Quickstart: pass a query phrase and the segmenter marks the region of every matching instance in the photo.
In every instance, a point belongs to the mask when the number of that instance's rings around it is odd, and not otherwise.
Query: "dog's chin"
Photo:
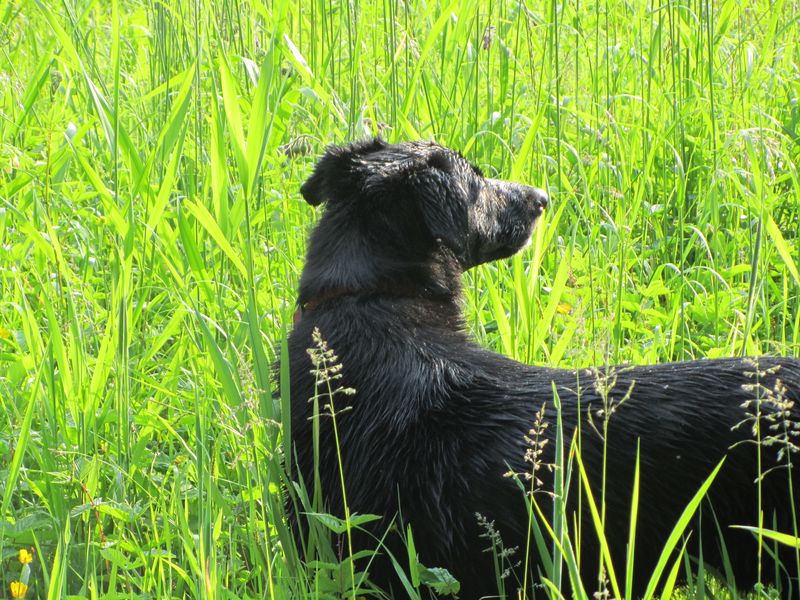
[[[511,246],[507,246],[501,253],[500,258],[509,258],[524,251],[529,248],[532,244],[535,231],[535,227],[532,227],[530,231],[524,239],[520,242]]]
[[[530,233],[522,246],[520,250],[522,250],[526,249],[532,245],[535,228],[532,228]]]
[[[532,243],[533,238],[538,220],[537,216],[528,226],[527,231],[517,231],[512,240],[507,238],[505,244],[497,246],[492,245],[478,249],[474,256],[474,260],[469,262],[465,269],[466,270],[475,266],[493,261],[507,259],[529,247]]]
[[[524,242],[520,248],[520,250],[524,250],[531,246],[538,222],[540,221],[538,217],[531,223],[530,230]]]
[[[531,224],[526,236],[517,242],[505,247],[504,251],[501,252],[502,256],[499,258],[508,258],[525,250],[532,245],[538,219],[537,219]]]

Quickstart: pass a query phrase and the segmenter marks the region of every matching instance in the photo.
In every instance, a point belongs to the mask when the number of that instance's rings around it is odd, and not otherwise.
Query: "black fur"
[[[486,178],[457,153],[432,143],[389,144],[376,140],[329,149],[301,190],[310,205],[328,204],[311,238],[298,301],[306,309],[290,336],[292,428],[297,465],[306,483],[313,486],[312,405],[314,382],[307,349],[313,346],[311,332],[317,327],[344,366],[339,384],[356,389],[355,396],[337,396],[338,423],[348,502],[352,511],[384,515],[373,531],[379,534],[398,513],[411,526],[422,563],[446,567],[461,583],[461,599],[497,594],[493,569],[476,512],[493,521],[507,547],[518,546],[517,560],[523,559],[528,521],[524,497],[506,471],[528,472],[525,438],[543,404],[547,423],[544,462],[553,462],[555,423],[552,385],[560,396],[567,444],[581,421],[582,455],[597,498],[600,494],[603,441],[588,419],[599,425],[598,410],[604,406],[597,381],[609,381],[613,401],[630,396],[611,416],[607,439],[606,531],[619,577],[623,579],[636,446],[641,443],[641,477],[636,560],[636,589],[640,593],[678,516],[721,457],[728,457],[708,496],[725,538],[738,585],[751,587],[758,571],[754,537],[728,525],[757,525],[756,469],[758,452],[749,424],[737,427],[749,414],[742,404],[755,397],[753,372],[762,371],[761,384],[772,389],[779,379],[787,389],[787,400],[797,402],[800,389],[800,360],[784,358],[728,359],[579,371],[526,366],[476,346],[464,329],[460,305],[461,272],[483,262],[510,256],[526,244],[547,200],[541,189]],[[793,532],[787,468],[770,473],[761,485],[765,524],[785,532]],[[330,418],[320,419],[320,471],[322,492],[330,511],[342,514],[342,497]],[[584,499],[581,546],[584,584],[590,592],[597,588],[598,545]],[[722,568],[716,525],[706,503],[701,524],[695,520],[691,540],[703,540],[703,557],[711,567]],[[378,584],[397,587],[387,563],[377,562],[371,570]],[[762,471],[776,466],[777,447],[761,449]],[[522,572],[505,579],[510,598]],[[794,552],[786,560],[797,593]],[[774,577],[773,563],[764,559],[764,580]],[[395,535],[390,534],[389,547],[403,558]],[[795,511],[800,514],[800,490],[794,488]],[[549,516],[548,495],[537,495]],[[792,421],[800,421],[797,406],[790,409]],[[553,483],[543,469],[544,489]]]

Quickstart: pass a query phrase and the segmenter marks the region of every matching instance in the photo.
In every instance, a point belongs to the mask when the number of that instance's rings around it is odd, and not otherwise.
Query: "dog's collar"
[[[298,304],[293,316],[293,322],[296,326],[302,318],[304,314],[313,312],[319,308],[322,304],[341,297],[353,295],[357,292],[346,288],[332,288],[309,300]]]
[[[417,297],[426,293],[418,287],[399,285],[393,286],[381,286],[366,290],[354,290],[350,288],[336,287],[324,291],[318,295],[304,302],[298,302],[298,305],[293,315],[293,321],[294,325],[298,324],[305,314],[314,312],[322,305],[332,301],[345,297],[353,297],[355,296],[363,298],[381,296],[393,298],[400,298]]]

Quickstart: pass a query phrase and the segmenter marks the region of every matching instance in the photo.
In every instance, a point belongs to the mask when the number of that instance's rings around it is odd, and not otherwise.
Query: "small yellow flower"
[[[11,597],[15,599],[20,599],[24,597],[29,587],[26,584],[19,581],[12,581],[10,584]]]
[[[19,562],[23,564],[27,564],[31,563],[33,559],[32,554],[26,549],[24,548],[19,550]]]
[[[572,312],[572,306],[565,302],[561,302],[563,303],[559,303],[556,307],[556,311],[560,314],[568,314]]]
[[[0,338],[5,339],[10,339],[12,335],[11,331],[5,328],[0,326]]]

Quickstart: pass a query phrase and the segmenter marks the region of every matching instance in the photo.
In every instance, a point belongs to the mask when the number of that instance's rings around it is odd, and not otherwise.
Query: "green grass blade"
[[[688,543],[688,537],[684,542],[674,561],[664,585],[661,596],[660,595],[661,600],[668,600],[673,597],[673,594],[684,555],[686,547]]]
[[[705,480],[681,514],[665,544],[655,568],[646,587],[645,598],[652,597],[660,580],[669,558],[675,548],[689,525],[693,516],[724,463],[724,457]]]
[[[768,234],[772,239],[774,244],[786,267],[792,276],[796,284],[800,285],[800,273],[792,257],[790,247],[771,215],[766,215],[765,221],[766,225],[766,230]]]
[[[635,559],[636,531],[638,520],[639,497],[640,483],[640,440],[637,440],[637,448],[633,487],[632,487],[631,510],[629,522],[629,532],[626,562],[625,598],[629,599],[632,598],[633,579],[635,566]]]
[[[243,262],[206,207],[187,199],[182,204],[197,221],[214,240],[218,246],[240,273],[243,277],[247,278],[247,270]]]
[[[740,529],[742,529],[775,541],[781,544],[794,548],[800,548],[800,537],[789,534],[783,533],[769,529],[751,526],[731,526]]]
[[[583,490],[587,501],[596,535],[600,546],[603,563],[613,592],[617,598],[622,597],[613,563],[612,564],[611,555],[603,525],[594,495],[591,489],[587,473],[581,459],[580,453],[573,444],[573,452],[578,466],[581,479],[583,483]]]
[[[245,182],[249,181],[246,143],[239,104],[239,96],[238,87],[228,64],[227,57],[220,52],[218,56],[220,82],[222,91],[224,111],[233,148],[235,160],[238,167],[240,181]]]
[[[31,386],[27,404],[23,418],[16,431],[16,441],[12,458],[7,470],[3,492],[2,505],[0,509],[0,515],[7,515],[12,495],[16,490],[22,464],[31,432],[31,425],[34,415],[34,407],[38,404],[37,398],[41,392],[40,385],[42,370],[45,364],[41,362],[37,370]]]

